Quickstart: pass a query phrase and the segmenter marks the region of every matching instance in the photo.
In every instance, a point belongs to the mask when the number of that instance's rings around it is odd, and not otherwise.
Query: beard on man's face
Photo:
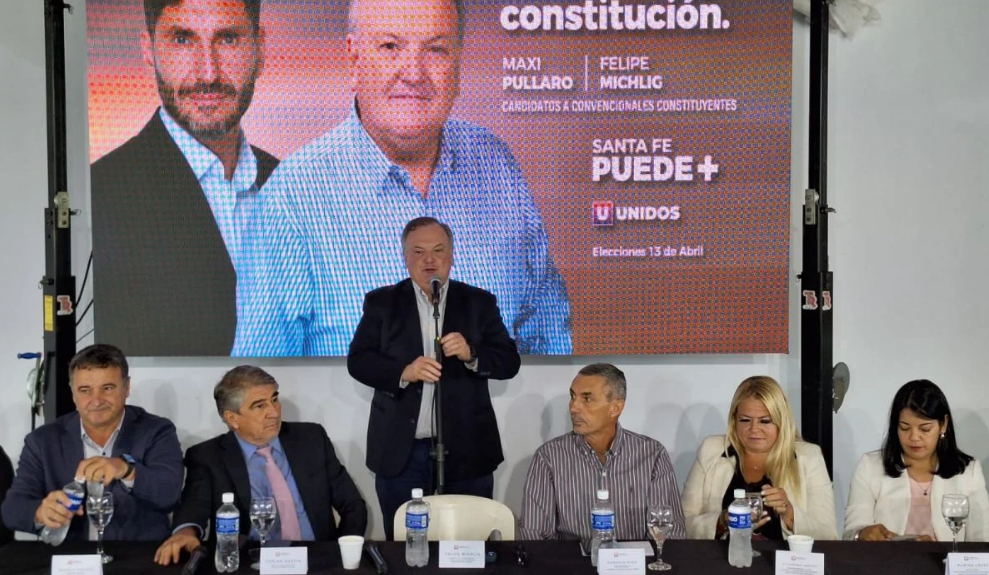
[[[210,83],[198,82],[191,86],[176,86],[168,83],[156,68],[156,82],[163,107],[180,126],[198,140],[214,140],[227,135],[238,128],[240,121],[252,102],[257,74],[256,68],[251,74],[239,92],[233,84],[219,80]],[[210,95],[235,98],[235,109],[221,117],[198,118],[198,110],[191,109],[195,104],[184,100],[194,95]]]

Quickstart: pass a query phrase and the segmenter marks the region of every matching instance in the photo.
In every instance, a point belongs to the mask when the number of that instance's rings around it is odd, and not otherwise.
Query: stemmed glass
[[[648,509],[647,522],[647,529],[655,545],[656,551],[656,560],[647,565],[648,569],[654,571],[664,571],[669,570],[673,567],[662,560],[662,553],[665,540],[673,527],[673,513],[671,507],[666,505],[650,505]]]
[[[957,552],[957,534],[964,526],[969,514],[969,501],[967,496],[962,494],[945,494],[942,499],[942,513],[947,525],[952,532],[953,538],[952,552]]]
[[[260,543],[260,548],[264,546],[268,534],[273,526],[277,516],[277,507],[274,499],[270,497],[261,497],[251,499],[250,512],[250,518],[252,526],[258,532]],[[260,562],[251,564],[251,569],[260,569]],[[258,552],[260,559],[260,549]]]
[[[751,522],[753,529],[758,521],[762,518],[764,510],[764,505],[761,493],[757,492],[746,493],[747,502],[751,509]],[[762,555],[759,551],[753,549],[752,553],[753,557],[758,557]]]
[[[103,546],[103,542],[104,530],[111,520],[114,509],[114,502],[112,493],[106,492],[99,495],[92,495],[87,498],[87,503],[86,507],[88,515],[96,527],[98,538],[97,554],[100,556],[102,564],[107,564],[113,561],[113,557],[104,553]]]

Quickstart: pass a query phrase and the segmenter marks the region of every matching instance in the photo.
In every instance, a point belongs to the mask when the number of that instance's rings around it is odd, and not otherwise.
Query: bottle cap
[[[609,498],[609,491],[605,489],[599,489],[601,490],[597,490],[596,494],[598,499],[603,500],[608,500]]]
[[[411,493],[413,499],[421,499],[423,496],[423,490],[420,488],[414,488]]]
[[[745,499],[746,497],[746,491],[743,489],[735,489],[734,492],[734,498],[737,499]]]
[[[222,502],[225,504],[232,504],[234,501],[234,494],[231,492],[227,492],[222,494]]]

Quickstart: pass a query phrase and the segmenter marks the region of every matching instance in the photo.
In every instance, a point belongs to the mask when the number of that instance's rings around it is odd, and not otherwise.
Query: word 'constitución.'
[[[730,21],[723,17],[720,5],[713,3],[693,3],[693,0],[668,0],[664,3],[638,4],[625,4],[619,0],[587,0],[582,4],[565,5],[555,4],[515,6],[503,6],[500,15],[500,23],[503,29],[510,31],[559,31],[686,30],[724,30],[730,28]]]

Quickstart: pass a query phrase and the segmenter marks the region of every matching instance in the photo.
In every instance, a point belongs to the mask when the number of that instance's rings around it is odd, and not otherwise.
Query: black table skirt
[[[942,561],[951,543],[888,542],[884,543],[850,542],[816,542],[813,550],[825,553],[826,575],[941,575],[945,572]],[[775,551],[787,547],[771,542],[755,541],[755,548],[763,552],[762,557],[754,558],[752,568],[741,570],[730,567],[727,561],[727,542],[687,540],[667,542],[663,558],[674,566],[671,574],[726,575],[773,575],[775,565]],[[596,574],[588,558],[581,556],[577,542],[534,542],[523,542],[529,558],[526,568],[515,565],[515,542],[490,543],[488,548],[498,552],[498,561],[482,571],[517,575],[572,574]],[[0,575],[48,575],[52,553],[65,554],[94,553],[94,543],[68,543],[54,549],[40,543],[15,542],[0,549]],[[160,567],[152,563],[157,544],[141,543],[106,542],[106,551],[116,559],[104,568],[105,575],[179,575],[182,566]],[[309,543],[309,573],[313,575],[335,573],[375,574],[374,566],[365,554],[358,571],[342,570],[338,546],[334,543]],[[406,567],[404,559],[404,543],[384,542],[378,544],[388,564],[390,574],[438,574],[479,573],[483,570],[437,569],[437,544],[431,544],[430,566],[418,569]],[[961,543],[958,550],[972,552],[989,552],[988,543]],[[197,575],[215,574],[212,556],[200,566]],[[238,574],[258,573],[251,570],[245,553]]]

